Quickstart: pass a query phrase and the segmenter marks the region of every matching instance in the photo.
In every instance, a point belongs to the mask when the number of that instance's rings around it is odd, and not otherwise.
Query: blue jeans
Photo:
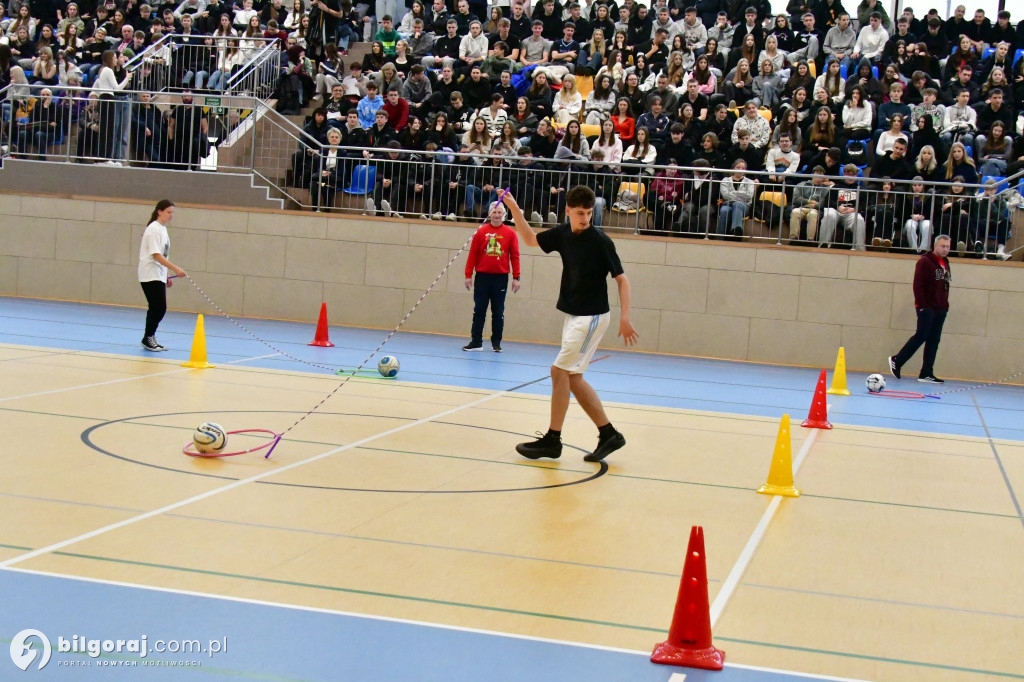
[[[749,211],[749,206],[745,203],[738,201],[730,203],[723,203],[720,207],[717,230],[719,235],[723,235],[728,234],[737,229],[742,230],[743,222],[745,217]]]
[[[210,77],[206,87],[210,90],[216,90],[223,91],[226,85],[228,79],[229,73],[219,69],[210,75]]]
[[[483,203],[488,206],[497,199],[497,190],[493,189],[489,192],[487,192],[486,201],[484,195],[485,193],[483,189],[474,185],[467,185],[466,192],[465,203],[467,213],[472,214],[477,203]]]

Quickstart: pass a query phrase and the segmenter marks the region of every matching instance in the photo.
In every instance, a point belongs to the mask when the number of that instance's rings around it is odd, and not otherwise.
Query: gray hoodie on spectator
[[[857,40],[857,36],[854,30],[848,26],[847,31],[840,31],[839,25],[831,27],[825,37],[823,50],[826,55],[831,55],[837,52],[840,52],[848,56],[852,53]]]
[[[815,208],[820,210],[824,205],[827,199],[829,190],[829,186],[825,184],[815,186],[812,180],[807,180],[798,184],[794,190],[793,199],[793,206],[797,208],[805,206],[809,201],[813,200],[817,202]]]

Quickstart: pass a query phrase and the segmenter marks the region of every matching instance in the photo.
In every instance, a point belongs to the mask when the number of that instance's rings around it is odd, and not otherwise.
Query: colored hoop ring
[[[878,392],[869,392],[870,395],[881,397],[903,399],[923,399],[927,398],[936,399],[941,399],[939,396],[914,392],[904,391],[885,390]]]
[[[267,429],[242,429],[227,432],[228,435],[247,433],[265,433],[273,436],[266,443],[259,446],[242,451],[222,453],[201,453],[196,450],[189,448],[194,448],[194,443],[190,442],[184,446],[183,453],[192,457],[205,458],[215,458],[237,456],[252,453],[276,445],[282,435]]]

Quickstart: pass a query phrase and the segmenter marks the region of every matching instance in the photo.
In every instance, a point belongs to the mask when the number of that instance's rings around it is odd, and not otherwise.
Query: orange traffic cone
[[[321,307],[314,340],[307,345],[311,346],[332,347],[335,345],[329,341],[327,314],[326,303],[324,302]]]
[[[658,644],[653,651],[651,661],[656,663],[714,670],[722,670],[724,663],[725,652],[715,648],[712,644],[703,530],[701,526],[692,526],[683,573],[667,641]]]
[[[832,425],[827,419],[826,382],[826,370],[821,370],[807,420],[801,423],[803,427],[812,428],[833,429]]]

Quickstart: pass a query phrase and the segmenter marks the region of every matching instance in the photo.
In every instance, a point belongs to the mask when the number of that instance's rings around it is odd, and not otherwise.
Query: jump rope
[[[368,364],[403,326],[440,280],[471,243],[476,233],[475,229],[461,247],[443,268],[413,306],[371,353],[353,370],[337,370],[332,367],[308,361],[290,354],[258,336],[217,305],[192,277],[187,272],[185,276],[210,306],[250,337],[284,357],[302,364],[344,375],[344,379],[318,403],[281,433],[277,433],[267,429],[247,429],[228,431],[228,435],[244,433],[264,433],[273,436],[267,443],[243,451],[224,453],[202,453],[190,448],[188,443],[183,450],[185,454],[196,457],[225,457],[247,454],[269,448],[264,456],[267,460],[282,439],[329,400]],[[501,205],[503,199],[510,191],[509,187],[500,192],[494,204]],[[490,219],[486,219],[478,228],[488,224]]]

